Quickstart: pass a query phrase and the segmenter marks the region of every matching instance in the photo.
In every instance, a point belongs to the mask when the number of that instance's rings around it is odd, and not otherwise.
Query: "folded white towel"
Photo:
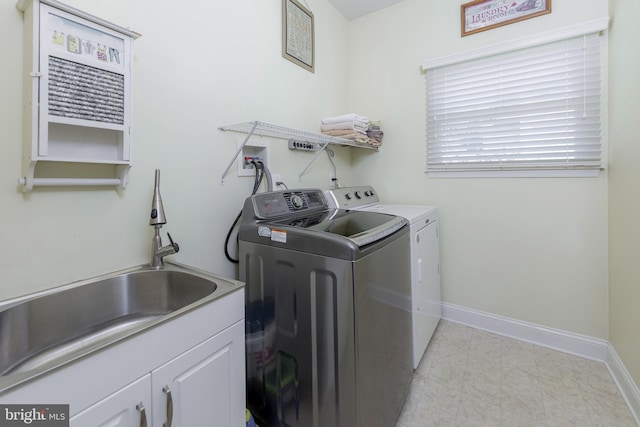
[[[344,130],[334,130],[330,131],[321,132],[324,134],[354,141],[358,143],[370,145],[374,147],[379,147],[382,145],[382,141],[379,141],[373,138],[370,138],[363,134],[359,132]]]
[[[342,130],[354,130],[365,134],[368,128],[368,125],[357,121],[350,121],[348,122],[342,122],[331,124],[325,124],[321,125],[321,131]]]
[[[367,117],[359,115],[355,113],[348,114],[330,117],[324,117],[322,120],[322,124],[331,124],[357,121],[367,125],[369,121]]]

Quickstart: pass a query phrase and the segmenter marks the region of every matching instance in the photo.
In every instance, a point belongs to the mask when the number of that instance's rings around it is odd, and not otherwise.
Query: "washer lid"
[[[406,219],[398,216],[364,211],[349,211],[337,209],[306,217],[291,218],[269,223],[275,226],[293,228],[294,233],[296,228],[321,233],[327,233],[334,236],[340,236],[348,239],[359,247],[381,240],[399,230],[408,223]],[[308,236],[312,238],[323,239],[322,234]]]

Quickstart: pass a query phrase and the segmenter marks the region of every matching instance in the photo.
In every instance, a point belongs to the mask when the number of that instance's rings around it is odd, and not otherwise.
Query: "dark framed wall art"
[[[461,5],[461,36],[465,36],[505,25],[546,14],[551,13],[551,0],[475,0]]]
[[[315,66],[314,23],[314,17],[312,12],[306,8],[296,0],[283,0],[282,7],[282,56],[313,73]]]

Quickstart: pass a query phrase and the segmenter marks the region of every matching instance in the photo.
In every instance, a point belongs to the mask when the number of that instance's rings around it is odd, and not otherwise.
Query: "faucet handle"
[[[179,252],[179,247],[178,243],[174,242],[170,234],[168,232],[167,235],[170,241],[171,246],[172,246],[176,253]]]

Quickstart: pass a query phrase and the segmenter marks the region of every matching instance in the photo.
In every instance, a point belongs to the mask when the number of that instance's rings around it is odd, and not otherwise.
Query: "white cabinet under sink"
[[[106,427],[137,427],[144,425],[141,420],[148,419],[151,406],[151,398],[150,394],[151,386],[151,375],[149,374],[127,386],[74,416],[70,420],[70,425],[81,427],[85,426]]]
[[[233,326],[152,372],[153,426],[159,426],[165,424],[171,413],[173,426],[238,426],[238,420],[230,409],[234,407],[233,397],[240,392],[244,395],[244,384],[239,382],[236,374],[245,369],[242,353],[244,352],[244,323],[238,323]]]
[[[0,404],[70,404],[70,425],[75,427],[116,426],[157,426],[170,425],[174,427],[210,426],[245,427],[244,289],[240,289],[207,304],[57,369],[0,394]],[[167,415],[172,416],[172,423],[167,422]]]
[[[244,393],[244,386],[237,374],[244,371],[244,359],[240,357],[243,351],[244,324],[239,322],[190,350],[154,370],[150,373],[81,412],[71,418],[71,426],[80,427],[90,426],[129,427],[140,427],[145,419],[148,426],[206,426],[210,425],[229,426],[240,426],[243,421],[238,419],[238,405],[232,399]],[[239,411],[245,407],[243,403]]]

